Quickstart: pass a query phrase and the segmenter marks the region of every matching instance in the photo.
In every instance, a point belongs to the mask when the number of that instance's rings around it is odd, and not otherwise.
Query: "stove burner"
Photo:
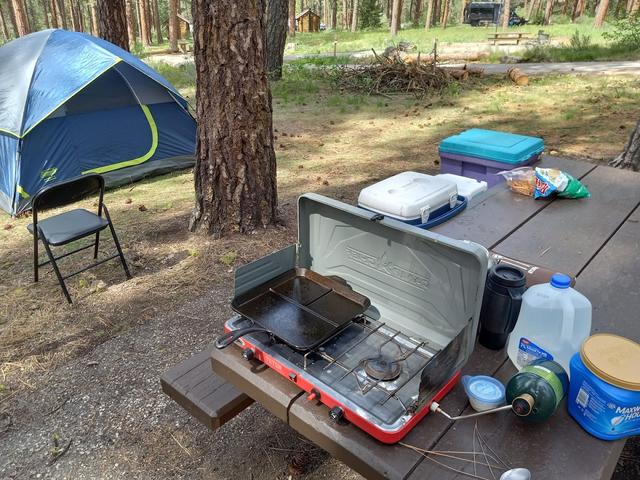
[[[367,359],[363,361],[363,367],[366,374],[370,377],[378,381],[392,381],[399,377],[401,372],[402,368],[399,362],[391,357],[381,354],[379,356]]]

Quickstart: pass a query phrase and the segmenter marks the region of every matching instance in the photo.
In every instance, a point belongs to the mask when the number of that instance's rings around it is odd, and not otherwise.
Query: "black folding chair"
[[[39,268],[50,263],[68,302],[72,304],[72,300],[64,281],[69,278],[108,261],[119,257],[128,280],[131,276],[107,208],[103,201],[104,191],[104,178],[96,173],[77,177],[45,187],[34,196],[32,204],[33,223],[27,226],[28,230],[33,234],[34,262],[34,282],[38,281]],[[70,274],[63,276],[58,268],[57,260],[89,248],[94,247],[93,259],[97,259],[99,246],[100,232],[109,226],[116,247],[117,253]],[[85,209],[75,209],[38,221],[38,212],[43,209],[64,206],[99,192],[97,215]],[[95,241],[91,243],[56,257],[53,255],[51,247],[62,246],[95,234]],[[42,242],[49,260],[39,263],[38,244],[39,238]]]

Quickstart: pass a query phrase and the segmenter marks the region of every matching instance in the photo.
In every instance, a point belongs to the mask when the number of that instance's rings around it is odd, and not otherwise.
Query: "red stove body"
[[[392,444],[399,441],[426,416],[433,401],[440,401],[456,384],[460,376],[459,370],[451,372],[430,372],[438,376],[437,386],[424,379],[425,368],[436,354],[423,342],[418,342],[365,316],[362,316],[335,337],[311,352],[300,353],[262,333],[249,335],[237,341],[246,358],[259,360],[308,393],[307,400],[320,402],[328,407],[328,415],[335,421],[347,420],[383,443]],[[251,325],[249,321],[241,317],[234,317],[225,324],[225,332]]]
[[[471,242],[452,239],[317,194],[305,194],[298,199],[298,242],[238,268],[235,273],[235,295],[232,305],[260,290],[293,269],[305,269],[323,277],[332,277],[360,296],[368,298],[364,313],[343,323],[337,321],[345,312],[316,307],[320,299],[309,303],[302,300],[305,295],[294,301],[301,311],[310,310],[340,328],[310,350],[297,350],[277,338],[278,327],[305,329],[304,314],[294,318],[286,313],[287,309],[265,305],[277,317],[271,333],[248,333],[237,342],[246,357],[255,357],[308,393],[311,400],[325,404],[331,417],[337,420],[344,418],[384,443],[399,442],[429,411],[430,404],[441,399],[455,384],[462,368],[473,351],[488,264],[488,251],[483,247]],[[265,325],[251,317],[253,313],[234,308],[240,314],[225,323],[226,331]],[[309,337],[315,335],[310,325]],[[411,183],[406,188],[419,188]]]

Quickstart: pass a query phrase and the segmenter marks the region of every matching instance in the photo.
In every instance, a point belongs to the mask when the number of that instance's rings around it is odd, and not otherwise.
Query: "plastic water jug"
[[[516,325],[509,338],[508,347],[508,356],[519,370],[537,360],[552,360],[558,363],[568,372],[571,358],[579,350],[582,343],[590,334],[592,309],[591,304],[585,296],[570,287],[570,279],[567,275],[555,273],[552,277],[550,283],[535,285],[529,288],[523,295],[522,304]]]

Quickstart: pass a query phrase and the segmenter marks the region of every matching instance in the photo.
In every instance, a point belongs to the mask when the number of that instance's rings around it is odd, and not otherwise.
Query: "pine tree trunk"
[[[448,21],[449,20],[450,10],[451,0],[444,0],[444,8],[442,16],[442,27],[446,29]]]
[[[418,26],[420,21],[420,19],[422,12],[422,0],[416,0],[415,5],[413,12],[412,22],[414,26]]]
[[[51,28],[51,24],[49,19],[49,15],[48,0],[42,0],[41,3],[42,3],[42,7],[44,22],[45,28],[47,29]]]
[[[545,12],[544,14],[543,21],[543,25],[549,25],[550,23],[554,5],[554,0],[546,0]]]
[[[87,30],[85,22],[84,13],[82,6],[79,1],[76,2],[77,18],[78,16],[79,31],[84,32]]]
[[[465,11],[467,7],[468,3],[468,0],[462,0],[461,8],[459,14],[459,23],[462,24],[464,23],[465,17]]]
[[[36,10],[34,5],[33,0],[24,0],[25,9],[27,16],[28,28],[29,32],[32,32],[40,30],[39,26],[37,24],[35,16]]]
[[[430,29],[433,24],[432,22],[433,16],[433,14],[434,0],[426,0],[428,1],[427,6],[427,10],[425,24],[425,29]]]
[[[609,5],[609,0],[601,0],[599,6],[597,10],[597,14],[594,21],[594,25],[596,28],[600,28],[603,26]]]
[[[342,29],[345,30],[347,29],[347,23],[348,19],[347,14],[347,0],[342,0]]]
[[[69,9],[70,7],[71,19],[71,26],[73,31],[78,31],[77,20],[76,12],[73,0],[70,0]]]
[[[618,168],[629,169],[636,171],[640,171],[640,120],[636,125],[624,150],[620,155],[610,162],[610,165]]]
[[[2,5],[0,5],[0,27],[1,31],[2,39],[4,42],[8,41],[10,37],[7,24],[5,18],[3,10]]]
[[[148,17],[147,4],[146,0],[138,0],[139,8],[140,34],[141,38],[141,42],[143,46],[148,47],[151,43],[151,37],[149,29]]]
[[[169,16],[168,20],[169,40],[169,47],[171,52],[178,52],[178,35],[177,35],[179,26],[178,21],[178,0],[169,0]]]
[[[289,18],[288,21],[288,31],[290,36],[293,37],[295,36],[295,18],[296,20],[295,9],[296,1],[294,0],[289,0],[288,10],[288,14]],[[335,29],[335,24],[334,27]]]
[[[136,32],[136,24],[134,14],[133,5],[132,0],[125,0],[125,10],[128,36],[130,48],[132,48],[135,46],[137,37]],[[168,17],[171,19],[171,16]],[[176,48],[177,51],[177,45]]]
[[[391,36],[397,36],[397,34],[400,29],[400,20],[402,8],[402,0],[393,0],[392,9],[392,16],[390,32]]]
[[[98,36],[118,46],[129,52],[129,43],[127,30],[125,0],[97,0],[96,6],[98,19]]]
[[[286,40],[287,30],[289,0],[266,0],[266,58],[267,72],[270,80],[280,80],[282,76],[283,57]]]
[[[271,96],[265,68],[265,32],[264,17],[265,0],[242,2],[235,0],[193,0],[194,34],[194,51],[197,74],[197,158],[194,170],[196,202],[189,229],[220,237],[231,232],[249,233],[275,223],[277,214],[276,161],[273,143]]]
[[[158,0],[151,0],[155,26],[157,43],[162,44],[164,40],[162,33],[162,28],[159,9]]]
[[[510,11],[511,6],[510,4],[510,0],[504,0],[502,15],[501,24],[502,24],[502,28],[506,29],[509,25]]]
[[[16,32],[17,36],[22,36],[26,35],[30,33],[29,28],[28,21],[26,13],[25,5],[23,0],[11,0],[11,2],[14,18],[15,16],[15,22]]]
[[[87,18],[89,19],[91,26],[91,34],[94,36],[98,36],[98,28],[97,13],[95,3],[91,3],[93,4],[87,5]]]
[[[330,28],[333,30],[337,29],[337,0],[331,0],[331,24]]]
[[[60,27],[59,23],[58,22],[58,16],[56,0],[50,0],[50,4],[51,24],[52,28],[56,29]]]
[[[351,29],[352,33],[357,31],[358,21],[358,0],[354,0],[353,7],[353,12],[351,22]]]
[[[15,38],[19,37],[17,23],[15,13],[11,4],[9,4],[8,7],[8,12],[13,32],[13,37]]]

